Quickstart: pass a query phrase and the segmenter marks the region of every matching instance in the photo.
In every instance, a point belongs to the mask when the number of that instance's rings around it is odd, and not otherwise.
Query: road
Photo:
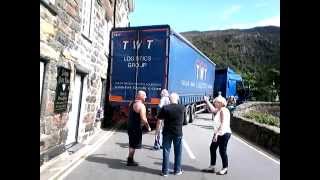
[[[210,160],[209,148],[212,136],[212,122],[210,114],[199,114],[194,122],[183,127],[184,138],[184,142],[182,158],[182,167],[184,171],[183,175],[177,176],[171,174],[167,177],[160,176],[162,160],[162,151],[154,151],[152,148],[154,137],[154,131],[147,133],[143,135],[143,148],[136,152],[135,160],[141,165],[137,167],[126,167],[126,158],[128,154],[128,137],[126,131],[118,131],[110,138],[105,142],[94,152],[90,155],[70,172],[66,172],[62,177],[67,180],[87,180],[92,179],[96,180],[115,179],[146,180],[154,180],[166,178],[169,179],[176,179],[193,180],[197,179],[206,180],[213,179],[217,180],[221,179],[228,180],[276,180],[280,179],[280,160],[264,153],[252,147],[241,140],[234,134],[232,135],[228,145],[229,170],[227,175],[221,176],[211,173],[204,173],[200,170],[209,166]],[[217,169],[220,169],[222,165],[218,150],[217,151]],[[173,166],[173,152],[171,149],[170,157],[172,168]]]

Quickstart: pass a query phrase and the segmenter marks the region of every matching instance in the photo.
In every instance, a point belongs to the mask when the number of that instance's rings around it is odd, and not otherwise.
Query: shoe
[[[127,166],[136,166],[140,165],[136,162],[135,161],[131,162],[127,162]]]
[[[215,173],[216,171],[214,166],[209,166],[208,168],[200,170],[203,172]]]
[[[154,146],[153,149],[156,150],[160,150],[160,148],[156,146]]]
[[[168,176],[168,173],[165,173],[161,172],[160,175],[166,177]]]
[[[134,158],[128,158],[127,161],[127,166],[138,166],[139,164],[132,159]]]
[[[183,171],[181,170],[179,171],[174,173],[174,175],[182,175],[183,173]]]
[[[223,175],[227,174],[228,170],[227,172],[227,168],[225,168],[216,173],[218,175]]]

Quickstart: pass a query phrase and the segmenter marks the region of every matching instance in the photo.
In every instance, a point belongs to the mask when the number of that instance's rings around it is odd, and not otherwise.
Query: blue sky
[[[129,15],[130,25],[133,26],[152,25],[159,24],[169,24],[176,32],[182,32],[196,30],[202,31],[215,30],[220,30],[233,28],[244,29],[259,26],[274,25],[280,27],[280,0],[134,0],[134,11]]]

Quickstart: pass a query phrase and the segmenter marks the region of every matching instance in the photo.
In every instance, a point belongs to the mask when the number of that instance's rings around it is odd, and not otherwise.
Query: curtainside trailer
[[[108,71],[107,89],[105,119],[106,123],[121,121],[126,121],[128,114],[128,106],[130,102],[134,100],[137,90],[143,90],[147,93],[146,105],[148,113],[148,120],[151,125],[154,125],[156,121],[157,107],[160,101],[160,93],[162,89],[167,89],[169,93],[174,92],[178,93],[180,97],[179,102],[186,107],[184,124],[194,121],[194,114],[205,110],[204,109],[203,95],[213,98],[215,74],[215,64],[206,56],[181,35],[173,31],[169,25],[155,25],[153,26],[143,26],[137,27],[115,28],[111,30],[110,37],[110,51]]]

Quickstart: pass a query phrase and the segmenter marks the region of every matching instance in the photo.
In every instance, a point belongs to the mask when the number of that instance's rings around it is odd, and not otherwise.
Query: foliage
[[[274,126],[280,127],[280,118],[274,116],[267,113],[263,113],[255,111],[250,111],[250,112],[245,114],[244,117],[254,120],[260,123]]]
[[[243,30],[234,30],[212,31],[200,32],[196,31],[181,33],[184,36],[213,61],[217,66],[217,68],[223,68],[230,67],[243,76],[244,82],[250,89],[252,97],[256,100],[265,101],[273,101],[276,94],[280,95],[280,27],[266,26],[268,27],[260,27]]]

